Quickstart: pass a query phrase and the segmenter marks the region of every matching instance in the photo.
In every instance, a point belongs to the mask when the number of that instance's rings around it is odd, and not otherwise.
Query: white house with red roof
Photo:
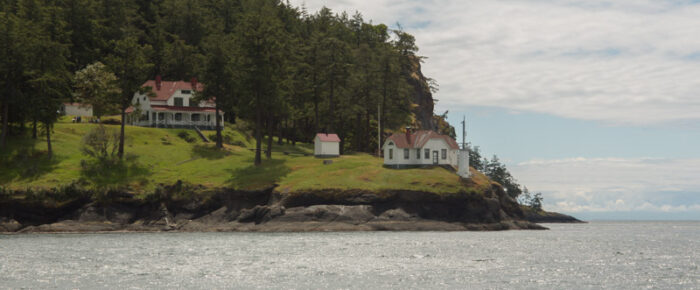
[[[460,153],[460,149],[456,141],[451,137],[426,130],[413,131],[407,128],[406,133],[396,133],[387,138],[383,146],[384,160],[384,164],[389,167],[396,168],[403,168],[419,166],[444,165],[450,165],[456,168],[459,166]],[[468,164],[468,157],[466,163]]]
[[[337,157],[340,155],[339,150],[341,141],[338,135],[336,134],[318,133],[314,139],[314,156],[320,158]]]
[[[212,129],[216,127],[215,107],[213,102],[209,101],[194,102],[194,93],[202,91],[203,85],[199,83],[194,78],[191,82],[179,81],[162,81],[159,76],[154,80],[148,80],[141,87],[151,87],[151,92],[143,93],[135,92],[132,102],[132,106],[126,111],[130,116],[128,122],[133,125],[137,126],[167,128],[191,128],[196,126],[201,129]],[[223,112],[220,111],[221,125],[223,128]],[[140,113],[139,116],[135,115],[136,112]]]

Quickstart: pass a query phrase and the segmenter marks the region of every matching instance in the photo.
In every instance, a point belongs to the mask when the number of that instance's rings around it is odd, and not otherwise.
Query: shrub
[[[188,143],[193,143],[197,141],[197,139],[190,134],[189,133],[188,131],[180,131],[177,135],[178,137],[182,139]]]
[[[83,137],[83,145],[81,150],[84,154],[97,159],[103,162],[111,162],[116,160],[119,143],[119,133],[115,130],[107,128],[101,124],[90,131]]]

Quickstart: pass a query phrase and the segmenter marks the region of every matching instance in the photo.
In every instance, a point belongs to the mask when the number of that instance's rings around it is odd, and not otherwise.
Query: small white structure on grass
[[[314,139],[314,156],[318,158],[322,158],[337,157],[340,155],[339,150],[341,140],[340,139],[337,134],[318,133]]]
[[[406,133],[396,133],[390,136],[385,142],[383,147],[384,159],[384,165],[391,168],[404,168],[443,165],[449,165],[456,169],[459,176],[463,178],[470,178],[469,161],[469,152],[465,145],[461,149],[455,140],[448,136],[439,134],[433,131],[422,130],[413,132],[410,128],[407,128]]]
[[[61,106],[61,114],[68,116],[72,116],[93,117],[93,110],[91,105],[89,105],[78,103],[63,103]]]
[[[450,165],[456,168],[458,165],[458,152],[460,148],[454,139],[448,136],[439,134],[433,131],[421,130],[413,132],[410,128],[407,128],[406,133],[396,133],[387,138],[383,146],[384,160],[384,164],[389,167],[396,168],[402,168],[437,165]]]

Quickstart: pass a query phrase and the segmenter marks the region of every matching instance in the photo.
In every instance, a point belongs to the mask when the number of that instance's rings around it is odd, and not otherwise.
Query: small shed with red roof
[[[341,141],[338,135],[336,134],[318,133],[314,139],[314,156],[318,158],[324,158],[337,157],[340,155],[339,150]]]

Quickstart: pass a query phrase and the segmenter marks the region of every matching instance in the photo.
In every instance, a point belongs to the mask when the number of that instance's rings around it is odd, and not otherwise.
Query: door
[[[433,164],[436,165],[438,164],[438,151],[433,151]]]

